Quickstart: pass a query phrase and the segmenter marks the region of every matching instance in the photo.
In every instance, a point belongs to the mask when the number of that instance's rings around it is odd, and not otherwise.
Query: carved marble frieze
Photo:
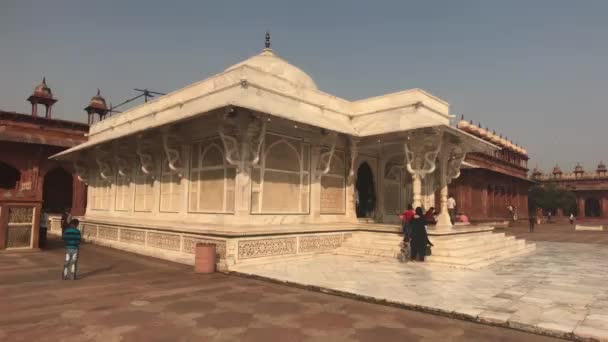
[[[294,238],[274,238],[250,240],[242,240],[238,242],[238,259],[244,259],[273,256],[283,255],[296,254],[297,238],[293,237]]]
[[[299,252],[302,253],[313,252],[326,251],[333,250],[341,246],[343,241],[343,234],[335,234],[333,235],[303,236],[299,238]]]
[[[148,232],[148,237],[147,244],[149,247],[153,247],[166,250],[176,251],[180,251],[181,239],[180,235],[163,233],[152,232]]]
[[[121,230],[120,228],[120,241],[122,242],[139,245],[145,245],[145,235],[146,235],[145,231],[144,231],[129,229],[122,228]]]
[[[195,248],[197,243],[211,243],[215,244],[216,248],[216,254],[221,258],[219,259],[224,259],[226,255],[226,242],[221,240],[210,239],[194,237],[184,236],[183,239],[183,248],[182,252],[190,254],[195,254]]]
[[[98,229],[98,238],[106,240],[118,241],[118,228],[111,227],[99,226]]]

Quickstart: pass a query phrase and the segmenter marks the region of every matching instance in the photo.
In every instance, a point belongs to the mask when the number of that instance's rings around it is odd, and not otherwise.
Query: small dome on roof
[[[317,86],[310,76],[300,69],[292,65],[280,57],[271,49],[267,47],[259,54],[227,68],[225,71],[229,71],[245,65],[274,75],[284,79],[299,87],[307,88],[317,90]],[[266,46],[270,46],[268,42]]]
[[[46,81],[44,76],[43,79],[41,83],[35,87],[33,94],[33,96],[51,98],[53,97],[51,89],[47,86]]]
[[[461,117],[461,120],[458,122],[457,127],[458,128],[465,131],[469,131],[468,130],[470,126],[469,122],[465,120],[463,114]]]
[[[584,169],[583,168],[580,164],[581,163],[577,163],[577,164],[574,169],[574,173],[584,173]]]
[[[532,174],[533,174],[534,177],[537,177],[542,176],[542,172],[537,168],[539,167],[535,167]]]
[[[606,172],[607,170],[606,166],[603,162],[602,160],[598,165],[596,171],[599,172]]]
[[[108,110],[107,106],[106,101],[100,94],[100,89],[97,89],[97,94],[91,98],[91,99],[87,107],[87,108],[91,108],[103,110]]]
[[[562,171],[560,167],[556,164],[554,168],[553,169],[553,174],[556,175],[560,174],[561,176],[562,172]]]

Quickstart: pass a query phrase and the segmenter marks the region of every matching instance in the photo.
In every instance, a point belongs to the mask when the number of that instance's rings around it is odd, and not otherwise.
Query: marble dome
[[[224,71],[229,71],[244,65],[269,73],[282,78],[300,87],[318,90],[318,88],[312,78],[300,69],[292,65],[280,57],[270,48],[265,48],[263,52],[228,68]]]

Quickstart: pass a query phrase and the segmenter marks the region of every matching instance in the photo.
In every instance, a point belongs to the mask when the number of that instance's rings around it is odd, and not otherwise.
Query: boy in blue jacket
[[[79,222],[77,219],[72,219],[69,224],[67,228],[63,231],[62,238],[64,242],[66,250],[64,265],[63,276],[64,281],[68,279],[74,280],[76,279],[77,267],[78,256],[79,248],[81,241],[81,232],[77,229]]]

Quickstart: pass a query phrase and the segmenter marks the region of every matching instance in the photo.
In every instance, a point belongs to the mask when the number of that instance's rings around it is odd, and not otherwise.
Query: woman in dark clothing
[[[410,230],[411,244],[411,260],[424,261],[426,250],[427,245],[433,246],[431,242],[429,241],[426,229],[426,224],[422,209],[421,207],[417,207],[415,211],[416,215],[411,219],[409,226]]]

